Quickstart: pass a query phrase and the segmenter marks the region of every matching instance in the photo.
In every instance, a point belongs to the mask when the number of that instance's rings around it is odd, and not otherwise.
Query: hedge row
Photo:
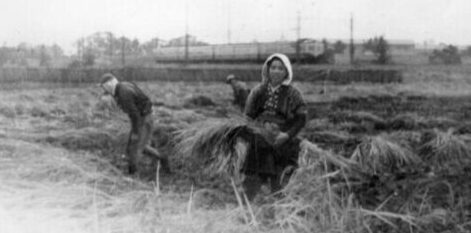
[[[4,68],[0,69],[0,83],[31,82],[73,83],[89,83],[98,82],[101,75],[107,72],[113,72],[123,80],[134,81],[183,81],[187,82],[196,81],[223,81],[228,74],[232,73],[238,76],[245,81],[260,81],[260,69],[250,68],[245,69],[239,68],[178,68],[136,68],[106,69],[95,68],[89,69],[70,69],[66,68],[62,69],[56,68],[51,69],[45,68]],[[338,70],[324,69],[322,70],[306,67],[302,67],[294,70],[296,81],[310,81],[314,82],[325,81],[342,84],[356,82],[366,82],[381,83],[402,82],[402,72],[398,70],[362,69]]]

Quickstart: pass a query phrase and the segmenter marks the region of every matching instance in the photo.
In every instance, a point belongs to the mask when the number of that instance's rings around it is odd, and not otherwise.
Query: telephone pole
[[[298,10],[297,15],[297,23],[296,32],[297,36],[296,43],[296,63],[299,64],[300,62],[300,42],[301,24],[301,20],[300,13]]]
[[[109,58],[110,64],[113,64],[113,59],[114,47],[113,42],[114,44],[114,39],[112,33],[110,32],[108,32],[108,36],[109,48]]]
[[[126,43],[125,38],[123,35],[121,38],[121,51],[122,49],[121,58],[121,62],[123,69],[125,66],[125,48],[126,44],[124,43]]]
[[[188,64],[189,54],[189,38],[188,30],[189,32],[188,19],[188,0],[186,0],[185,3],[185,39],[185,64]]]
[[[354,48],[353,31],[353,14],[351,14],[350,21],[350,43],[349,50],[350,60],[350,64],[353,65],[354,63],[354,54],[355,48]]]
[[[228,21],[227,38],[227,43],[230,44],[231,44],[231,9],[230,0],[227,1],[228,15]]]

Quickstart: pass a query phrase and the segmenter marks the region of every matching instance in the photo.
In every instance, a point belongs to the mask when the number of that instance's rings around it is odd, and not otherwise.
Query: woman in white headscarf
[[[253,89],[248,97],[245,109],[245,113],[249,118],[262,124],[266,130],[270,132],[271,137],[252,137],[247,139],[250,143],[248,154],[243,166],[242,171],[248,178],[244,181],[247,194],[250,200],[258,191],[257,184],[250,179],[250,177],[261,178],[262,182],[266,182],[270,180],[272,192],[276,191],[280,189],[280,183],[279,174],[288,166],[297,166],[297,159],[299,152],[299,146],[300,140],[297,136],[300,131],[306,124],[307,112],[305,103],[299,90],[291,85],[293,74],[291,64],[287,56],[283,54],[272,54],[265,62],[262,69],[262,82]]]

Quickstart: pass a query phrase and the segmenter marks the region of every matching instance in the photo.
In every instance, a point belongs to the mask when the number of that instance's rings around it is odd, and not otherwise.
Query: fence
[[[95,83],[99,81],[102,74],[108,72],[112,72],[118,76],[121,80],[134,81],[171,81],[200,82],[223,81],[227,75],[233,73],[245,81],[260,81],[260,68],[251,67],[245,68],[241,67],[209,68],[187,68],[183,67],[161,68],[134,68],[109,69],[91,68],[72,69],[68,68],[4,68],[0,69],[0,83],[42,82],[49,83],[71,84],[86,83]],[[402,82],[402,71],[393,69],[389,70],[385,69],[349,69],[345,70],[325,69],[316,69],[308,67],[300,67],[294,69],[295,81],[308,81],[312,82],[325,81],[342,84],[356,82],[366,82],[381,83]]]

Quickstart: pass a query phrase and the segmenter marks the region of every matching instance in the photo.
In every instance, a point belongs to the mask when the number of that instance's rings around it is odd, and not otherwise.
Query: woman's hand
[[[275,147],[280,146],[285,143],[289,139],[289,135],[288,134],[284,132],[281,132],[276,136],[274,144]]]
[[[263,125],[263,127],[271,133],[274,134],[279,134],[280,130],[279,131],[279,126],[277,124],[268,122],[265,122]]]

